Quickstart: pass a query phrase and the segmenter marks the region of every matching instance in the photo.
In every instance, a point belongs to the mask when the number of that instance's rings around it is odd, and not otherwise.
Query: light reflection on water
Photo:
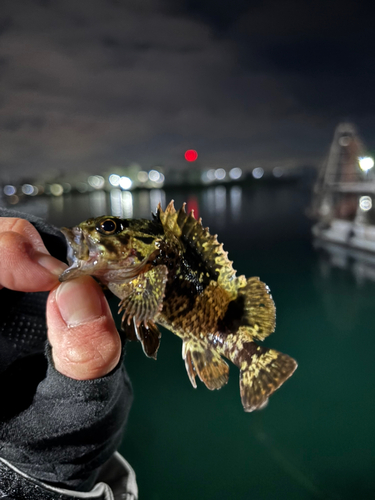
[[[108,214],[125,218],[150,218],[151,212],[156,212],[159,202],[164,209],[171,199],[176,198],[175,206],[178,210],[182,204],[179,199],[187,202],[187,211],[193,210],[197,218],[202,214],[209,215],[209,219],[216,219],[218,227],[223,227],[229,219],[239,222],[242,216],[243,190],[242,186],[232,186],[228,188],[224,186],[209,187],[200,193],[187,192],[185,196],[178,195],[167,195],[166,191],[161,189],[141,190],[135,192],[125,191],[114,187],[109,193],[103,190],[97,190],[89,193],[39,198],[29,198],[13,207],[17,210],[22,211],[39,216],[58,226],[63,225],[74,225],[86,219]]]
[[[133,216],[133,197],[131,193],[125,190],[122,194],[122,217],[125,218],[132,218]]]
[[[166,194],[164,190],[155,189],[148,192],[150,193],[149,198],[150,208],[153,213],[156,212],[157,207],[159,203],[161,204],[164,209],[166,205]]]
[[[71,226],[89,218],[108,214],[125,218],[151,218],[151,212],[155,212],[159,202],[164,209],[171,199],[175,199],[175,206],[177,211],[185,200],[187,211],[194,210],[196,218],[202,216],[204,225],[212,227],[213,232],[217,229],[228,233],[234,242],[242,241],[252,246],[257,243],[257,239],[283,239],[297,236],[310,237],[307,220],[302,213],[308,204],[308,199],[304,199],[304,193],[297,193],[290,189],[247,189],[239,185],[227,186],[220,185],[206,188],[197,192],[190,190],[171,193],[161,189],[141,190],[132,192],[113,187],[109,193],[103,190],[77,195],[25,198],[26,202],[22,202],[14,206],[16,210],[28,212],[43,218],[57,226]],[[325,253],[320,253],[320,268],[323,278],[328,273],[327,269],[331,267],[346,269],[354,275],[358,284],[368,279],[375,282],[375,257],[339,246],[318,243],[315,248],[323,249]]]
[[[111,207],[111,215],[118,217],[122,217],[122,203],[121,190],[119,189],[112,189],[110,193]]]
[[[319,252],[320,271],[322,276],[327,279],[331,276],[332,269],[337,268],[344,270],[353,275],[358,286],[363,286],[367,280],[375,282],[375,254],[344,246],[337,244],[315,239],[314,246]]]
[[[166,200],[166,193],[162,190],[142,190],[135,193],[128,191],[123,191],[119,189],[112,189],[109,194],[110,202],[110,214],[118,217],[127,218],[149,218],[151,213],[156,211],[156,209],[159,203],[165,208]],[[93,216],[102,215],[106,214],[103,210],[106,205],[103,198],[107,195],[102,191],[102,196],[97,200],[95,199],[97,206],[93,207]]]
[[[133,218],[133,197],[132,193],[127,191],[123,191],[119,189],[112,189],[110,192],[110,215],[123,218]],[[100,215],[108,215],[102,211]]]
[[[233,220],[239,220],[241,216],[242,200],[242,188],[239,186],[233,186],[230,190],[230,203],[231,213]]]
[[[90,209],[92,216],[92,217],[96,217],[107,214],[107,199],[106,194],[103,190],[99,190],[93,192],[89,194],[90,205]]]

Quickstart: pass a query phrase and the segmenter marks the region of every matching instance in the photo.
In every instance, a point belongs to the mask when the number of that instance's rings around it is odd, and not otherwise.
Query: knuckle
[[[0,233],[0,249],[1,257],[0,262],[1,266],[9,270],[31,249],[31,245],[25,240],[25,238],[18,234],[10,231]]]
[[[25,219],[19,218],[1,218],[0,225],[0,233],[9,232],[14,234],[18,234],[22,236],[27,240],[38,250],[44,249],[44,245],[40,236],[38,232],[35,228],[30,222]]]

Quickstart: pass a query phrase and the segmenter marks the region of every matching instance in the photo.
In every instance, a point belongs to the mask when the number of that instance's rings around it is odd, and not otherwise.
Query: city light
[[[278,166],[274,167],[272,172],[273,172],[274,177],[279,178],[283,176],[284,174],[284,169],[281,167]]]
[[[120,181],[121,177],[119,175],[115,174],[111,174],[109,177],[109,181],[112,186],[114,187],[118,187],[120,185]]]
[[[130,178],[125,176],[122,176],[120,179],[119,183],[120,187],[124,190],[127,190],[131,188],[132,184],[132,182]]]
[[[98,175],[92,175],[94,176],[89,176],[88,181],[89,185],[94,188],[97,189],[101,189],[103,188],[105,184],[105,180],[102,176]]]
[[[238,167],[235,167],[230,170],[229,175],[232,180],[237,180],[241,178],[242,174],[242,169]]]
[[[371,210],[372,206],[372,200],[370,196],[362,196],[359,201],[359,205],[362,211],[367,211]]]
[[[154,170],[150,170],[149,174],[148,172],[148,176],[150,180],[150,181],[155,182],[159,182],[160,180],[160,173],[156,170],[152,169]]]
[[[196,161],[198,157],[198,154],[196,150],[190,149],[185,152],[185,159],[190,162]]]
[[[62,184],[63,190],[65,194],[71,192],[72,188],[71,184],[67,182],[63,182]]]
[[[207,172],[207,179],[210,181],[214,181],[215,179],[215,169],[209,169]]]
[[[226,172],[223,168],[219,168],[215,170],[215,178],[218,180],[224,180],[226,176]]]
[[[264,169],[261,167],[257,167],[252,170],[252,175],[255,179],[259,179],[263,177],[264,173]]]
[[[23,194],[31,196],[37,194],[37,189],[35,189],[33,185],[29,184],[24,184],[21,189]]]
[[[75,187],[76,187],[77,191],[82,194],[87,192],[88,188],[88,185],[84,182],[78,182]]]
[[[362,171],[366,172],[370,170],[374,166],[374,162],[373,158],[369,157],[360,157],[358,161],[359,161],[359,165]]]
[[[3,189],[5,195],[10,196],[11,196],[15,195],[16,191],[16,187],[12,185],[5,185]]]
[[[147,182],[149,177],[148,178],[148,173],[145,171],[139,171],[137,175],[138,181],[142,183],[143,183]]]
[[[50,191],[52,195],[57,196],[61,196],[63,193],[63,188],[61,184],[60,184],[55,183],[50,186]]]

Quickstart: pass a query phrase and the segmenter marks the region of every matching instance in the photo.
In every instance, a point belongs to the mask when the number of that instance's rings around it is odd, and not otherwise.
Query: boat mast
[[[345,219],[354,217],[357,205],[357,195],[353,195],[367,182],[359,165],[359,158],[364,156],[365,149],[354,125],[347,122],[343,122],[338,125],[335,131],[334,135],[327,158],[321,169],[316,183],[314,187],[313,216],[325,222],[330,222],[334,217],[345,218]]]

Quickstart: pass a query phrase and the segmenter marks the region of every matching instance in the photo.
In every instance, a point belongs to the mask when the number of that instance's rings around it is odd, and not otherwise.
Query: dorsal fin
[[[185,202],[181,209],[176,212],[173,199],[163,212],[159,203],[157,214],[163,226],[173,232],[174,235],[179,238],[193,250],[203,259],[208,269],[216,276],[218,284],[232,295],[236,294],[238,287],[242,287],[246,285],[246,280],[244,276],[236,277],[236,271],[232,268],[232,263],[228,258],[228,254],[223,250],[223,245],[218,242],[217,235],[211,235],[208,228],[202,227],[202,220],[195,219],[193,210],[188,215],[185,210],[186,204]]]
[[[161,222],[164,228],[168,228],[172,233],[179,237],[181,236],[181,231],[177,223],[178,212],[176,212],[173,199],[168,205],[164,212],[159,202],[157,209],[157,216]]]

